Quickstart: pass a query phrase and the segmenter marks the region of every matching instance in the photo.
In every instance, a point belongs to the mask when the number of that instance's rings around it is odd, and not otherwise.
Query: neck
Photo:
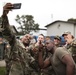
[[[53,55],[56,49],[56,46],[54,46],[51,51],[51,52]]]
[[[23,43],[25,47],[29,46],[29,44],[25,43]]]

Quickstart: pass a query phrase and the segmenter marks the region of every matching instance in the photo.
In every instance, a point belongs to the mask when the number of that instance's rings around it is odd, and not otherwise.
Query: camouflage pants
[[[30,68],[30,70],[28,67],[24,67],[24,69],[21,64],[22,63],[17,62],[13,62],[12,66],[11,64],[11,68],[9,74],[10,75],[38,75],[38,73],[34,71],[34,70]]]
[[[40,74],[36,72],[32,72],[31,75],[38,75]]]
[[[25,75],[23,73],[23,69],[20,63],[21,62],[13,62],[10,69],[9,75]]]

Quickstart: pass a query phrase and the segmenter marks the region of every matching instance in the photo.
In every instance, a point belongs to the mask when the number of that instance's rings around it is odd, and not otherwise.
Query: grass
[[[5,75],[5,71],[6,71],[5,67],[0,67],[0,75]]]

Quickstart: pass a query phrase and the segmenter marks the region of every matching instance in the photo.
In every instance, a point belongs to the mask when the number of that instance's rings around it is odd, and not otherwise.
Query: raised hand
[[[3,8],[3,15],[7,15],[9,11],[11,11],[10,7],[11,8],[14,6],[10,3],[6,3]]]
[[[41,41],[39,41],[39,50],[40,52],[43,48],[44,47]]]

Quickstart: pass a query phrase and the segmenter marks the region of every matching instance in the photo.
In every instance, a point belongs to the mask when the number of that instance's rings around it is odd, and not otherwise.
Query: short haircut
[[[38,34],[40,35],[44,37],[44,35],[42,34]]]

